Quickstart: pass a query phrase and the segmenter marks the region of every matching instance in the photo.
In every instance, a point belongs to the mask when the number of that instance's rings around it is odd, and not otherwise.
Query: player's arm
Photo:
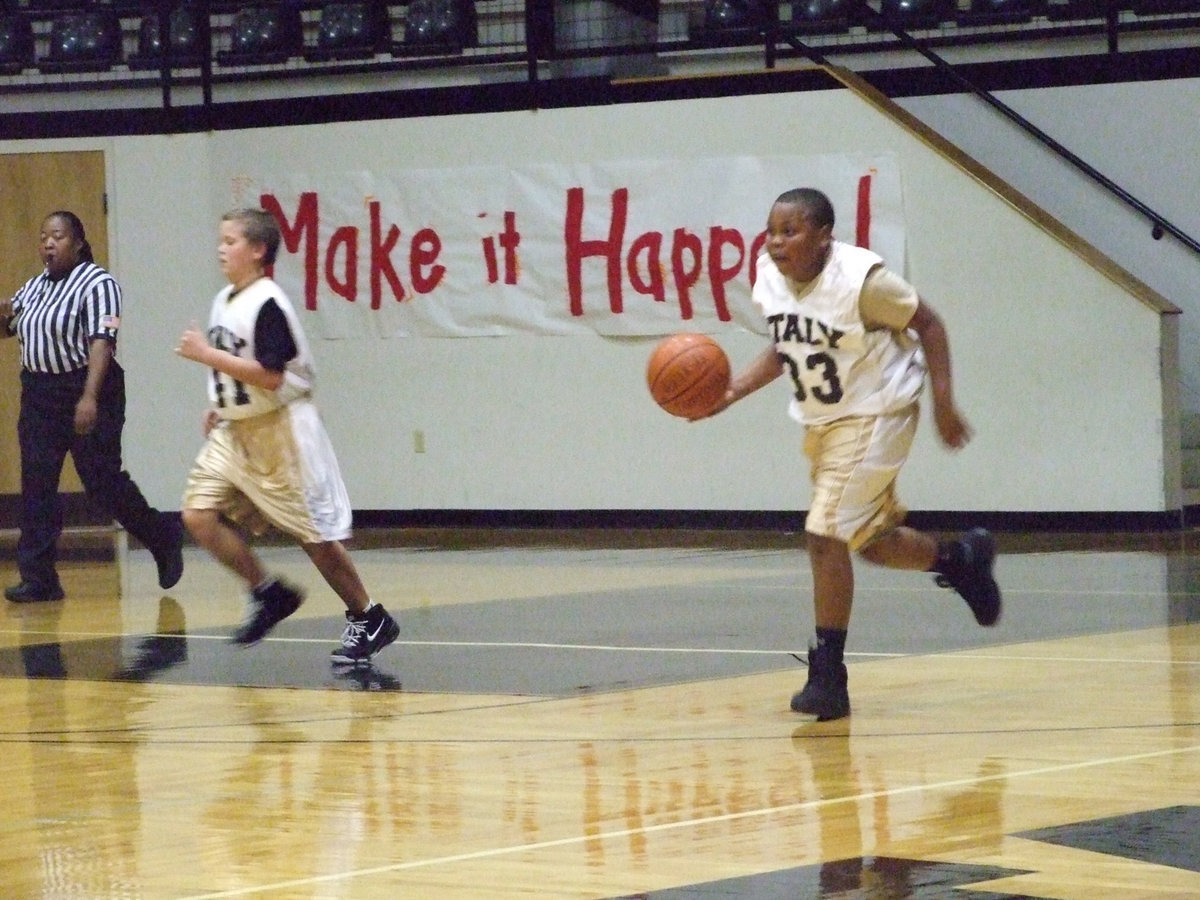
[[[289,361],[296,357],[299,352],[286,315],[274,300],[267,300],[260,309],[255,324],[255,359],[265,373],[269,373],[271,384],[267,389],[275,391],[284,383],[284,371]]]
[[[940,316],[919,296],[911,284],[883,265],[874,267],[866,277],[859,300],[859,312],[867,328],[886,328],[896,331],[908,331],[916,335],[924,351],[931,391],[935,425],[940,438],[949,447],[962,448],[972,435],[969,427],[954,404],[948,335]]]
[[[283,370],[276,371],[266,368],[258,359],[240,357],[228,351],[215,347],[209,343],[204,333],[195,322],[181,333],[175,352],[185,358],[203,364],[240,382],[271,391],[276,390],[283,384]]]
[[[707,418],[727,408],[734,403],[772,382],[783,373],[783,365],[772,341],[751,363],[731,379],[729,387],[724,396],[709,414],[699,418]]]
[[[297,355],[298,350],[285,315],[274,301],[266,301],[260,310],[255,325],[255,357],[241,357],[211,345],[195,324],[183,333],[176,351],[183,356],[206,365],[240,382],[271,391],[277,390],[283,385],[286,363]]]
[[[922,300],[918,300],[916,309],[907,326],[916,334],[922,345],[927,365],[936,428],[943,442],[948,446],[956,449],[965,446],[971,436],[971,429],[956,407],[954,402],[948,334],[943,322],[938,314]]]

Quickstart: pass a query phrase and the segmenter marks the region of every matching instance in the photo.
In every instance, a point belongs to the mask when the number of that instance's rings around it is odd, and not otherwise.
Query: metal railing
[[[44,72],[56,20],[66,12],[43,0],[24,0],[27,4],[0,13],[0,20],[22,18],[33,23],[33,50],[27,62],[12,72],[11,60],[0,59],[0,94],[51,94],[81,90],[158,89],[163,106],[175,103],[175,89],[199,88],[201,103],[211,103],[214,85],[305,79],[314,81],[419,72],[479,72],[502,67],[531,82],[558,77],[591,62],[649,55],[669,58],[673,65],[686,66],[689,60],[722,57],[770,68],[793,38],[820,52],[864,57],[911,46],[909,34],[919,34],[921,46],[966,50],[1015,42],[1048,44],[1071,39],[1102,40],[1110,52],[1117,52],[1121,36],[1156,30],[1200,29],[1200,9],[1175,15],[1139,14],[1124,0],[1110,0],[1104,13],[1051,14],[1045,0],[1031,0],[1035,12],[1022,19],[997,21],[972,16],[971,0],[963,0],[929,27],[899,29],[870,3],[859,2],[852,15],[810,20],[798,13],[805,5],[791,0],[767,0],[754,20],[731,25],[707,21],[714,0],[647,0],[636,7],[657,14],[651,19],[628,10],[626,0],[435,0],[472,11],[462,17],[463,32],[443,41],[414,40],[417,2],[389,4],[388,0],[360,0],[384,16],[386,35],[364,56],[317,55],[326,0],[261,0],[300,13],[302,41],[289,48],[286,59],[258,64],[224,60],[236,30],[236,15],[249,5],[238,0],[185,0],[185,7],[197,12],[195,45],[184,59],[172,42],[170,17],[182,0],[118,0],[95,7],[117,12],[123,33],[120,57],[77,72]],[[157,19],[158,65],[145,65],[143,26],[149,16]]]
[[[991,93],[975,84],[925,42],[915,37],[895,20],[887,17],[863,0],[857,0],[858,15],[888,30],[904,48],[919,54],[933,64],[938,72],[962,91],[972,94],[1018,127],[1024,132],[1151,223],[1151,238],[1158,240],[1168,233],[1193,252],[1200,256],[1200,242],[1141,200],[1122,187]],[[776,42],[783,42],[814,62],[823,65],[829,64],[826,55],[816,48],[807,45],[796,32],[775,26],[767,31],[768,59],[773,59],[772,45]],[[1106,0],[1104,18],[1108,52],[1119,53],[1118,0]]]

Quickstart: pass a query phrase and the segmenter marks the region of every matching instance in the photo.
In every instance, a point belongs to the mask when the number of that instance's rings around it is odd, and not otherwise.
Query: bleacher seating
[[[1044,11],[1049,21],[1083,21],[1105,18],[1107,4],[1106,0],[1046,0]]]
[[[791,4],[791,16],[786,25],[794,31],[808,34],[845,32],[853,20],[853,6],[857,0],[795,0]]]
[[[760,28],[765,18],[765,11],[762,4],[764,0],[705,0],[703,27],[704,31],[710,33],[745,31],[754,31]]]
[[[905,30],[929,29],[954,20],[956,12],[956,4],[951,0],[882,0],[880,11],[885,22]]]
[[[1140,16],[1165,15],[1200,11],[1200,0],[1133,0],[1130,4],[1134,12]]]
[[[365,59],[391,50],[391,25],[387,6],[380,0],[336,0],[321,7],[317,27],[315,44],[304,51],[304,58],[311,62],[351,59]]]
[[[0,10],[0,74],[17,74],[33,66],[35,57],[34,39],[30,20],[22,10]]]
[[[446,55],[461,53],[464,48],[478,45],[476,12],[473,0],[410,0],[405,17],[404,37],[394,51],[401,54]]]
[[[37,68],[44,73],[81,72],[103,72],[123,60],[122,26],[115,7],[97,4],[86,8],[61,11],[53,19],[50,30],[46,55],[37,61]]]
[[[958,24],[968,26],[993,25],[1004,23],[1023,23],[1031,21],[1035,10],[1033,0],[970,0],[968,8],[958,11],[956,18]]]
[[[231,67],[278,64],[301,55],[303,48],[303,32],[299,6],[289,2],[247,5],[238,9],[233,18],[229,50],[218,51],[216,57],[219,65]]]
[[[150,0],[0,0],[0,95],[83,83],[103,88],[145,85],[160,72],[182,80],[204,77],[223,83],[272,77],[276,69],[294,77],[383,72],[432,66],[522,64],[531,59],[551,61],[550,72],[587,69],[585,53],[604,54],[596,35],[618,34],[614,21],[635,14],[653,25],[635,33],[676,53],[743,48],[749,52],[769,41],[773,54],[805,53],[804,47],[787,45],[797,37],[820,53],[834,46],[838,53],[874,52],[904,46],[890,31],[895,26],[940,46],[1095,36],[1106,33],[1110,47],[1126,34],[1200,27],[1200,0],[871,0],[870,8],[861,0],[585,0],[418,0]],[[104,78],[86,79],[81,74],[102,71]],[[564,28],[563,9],[573,17]]]
[[[169,10],[166,45],[171,68],[198,68],[206,51],[203,17],[196,3],[185,0]],[[137,50],[126,60],[131,69],[160,68],[163,63],[164,49],[159,12],[154,7],[143,11],[139,24]]]

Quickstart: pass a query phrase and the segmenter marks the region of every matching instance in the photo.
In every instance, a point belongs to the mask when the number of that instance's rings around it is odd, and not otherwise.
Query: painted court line
[[[470,648],[479,649],[538,649],[607,652],[731,655],[804,655],[805,648],[751,648],[673,647],[634,645],[601,645],[547,642],[398,640],[390,646]],[[846,658],[860,660],[952,656],[957,659],[1051,663],[1070,663],[1088,665],[1136,664],[1158,664],[1189,667],[1200,666],[1200,660],[1189,660],[1110,656],[1096,657],[991,653],[983,654],[968,650],[948,649],[922,652],[847,651]],[[182,637],[189,641],[205,641],[228,642],[228,634],[137,633],[131,634],[104,632],[73,632],[24,630],[20,633],[26,637],[39,634],[61,638],[92,639],[105,638]],[[275,636],[264,639],[263,643],[329,645],[333,638],[292,638]],[[12,634],[16,631],[0,629],[0,634]]]

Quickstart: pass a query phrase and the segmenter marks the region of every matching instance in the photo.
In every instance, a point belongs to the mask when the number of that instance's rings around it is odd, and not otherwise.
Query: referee
[[[182,577],[182,528],[178,518],[152,508],[121,463],[121,438],[125,414],[124,372],[114,357],[121,312],[121,290],[114,277],[95,263],[81,220],[71,211],[55,211],[42,222],[39,250],[45,271],[26,282],[11,300],[0,302],[0,337],[17,336],[21,345],[21,395],[18,425],[22,496],[17,554],[21,582],[4,590],[8,601],[24,603],[62,600],[64,592],[56,570],[57,542],[64,521],[58,483],[66,455],[70,452],[88,498],[98,504],[154,555],[160,587],[168,589]]]

